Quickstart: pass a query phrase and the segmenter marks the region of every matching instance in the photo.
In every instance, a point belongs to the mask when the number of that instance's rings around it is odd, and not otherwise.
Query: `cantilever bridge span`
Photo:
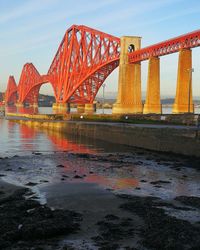
[[[13,76],[9,77],[5,98],[5,103],[16,103],[20,105],[27,103],[31,105],[38,103],[38,96],[41,85],[49,82],[52,86],[57,104],[75,103],[78,104],[92,104],[100,87],[113,70],[119,66],[119,88],[117,101],[113,109],[114,113],[161,113],[160,94],[160,57],[172,53],[179,52],[179,63],[177,81],[177,90],[174,108],[174,113],[185,112],[189,112],[193,111],[191,77],[192,68],[191,55],[191,49],[200,45],[200,30],[195,31],[145,48],[141,48],[141,37],[123,37],[119,38],[82,25],[72,25],[66,32],[54,58],[46,75],[41,75],[37,70],[32,63],[26,63],[23,67],[18,86]],[[145,60],[149,60],[149,66],[147,88],[147,96],[144,108],[141,99],[141,67],[140,63]]]
[[[32,104],[37,102],[39,90],[42,84],[50,82],[53,88],[55,97],[57,103],[92,103],[100,87],[111,72],[119,65],[120,39],[110,35],[90,28],[85,26],[80,26],[74,25],[67,30],[49,69],[47,75],[40,75],[39,73],[32,63],[25,64],[23,68],[17,89],[18,99],[19,104],[27,103]],[[13,93],[16,93],[16,84],[13,84],[14,78],[9,78],[6,94],[7,93],[5,101],[8,103],[11,102],[15,102]]]

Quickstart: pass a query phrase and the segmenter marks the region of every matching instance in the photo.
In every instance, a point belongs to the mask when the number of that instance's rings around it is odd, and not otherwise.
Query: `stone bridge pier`
[[[125,36],[121,38],[121,46],[120,59],[119,70],[118,89],[118,93],[117,100],[113,107],[113,114],[142,113],[143,106],[141,96],[141,66],[140,62],[138,63],[130,64],[128,60],[128,53],[132,50],[136,50],[140,49],[141,45],[141,37],[135,37]]]
[[[179,53],[178,69],[177,76],[177,82],[176,93],[175,102],[173,106],[173,113],[193,113],[194,111],[193,99],[192,94],[192,71],[193,73],[192,64],[192,50],[190,49],[181,49]]]

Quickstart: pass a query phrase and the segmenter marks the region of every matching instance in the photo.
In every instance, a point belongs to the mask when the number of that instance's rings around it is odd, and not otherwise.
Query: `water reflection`
[[[90,175],[85,178],[85,182],[94,183],[98,184],[102,186],[116,190],[125,189],[130,189],[135,188],[139,186],[139,180],[133,177],[128,178],[126,177],[121,177],[116,175],[116,176],[111,178],[111,177],[104,176],[98,175]]]
[[[72,151],[82,153],[95,153],[96,149],[88,143],[84,144],[79,142],[78,137],[74,142],[73,138],[69,138],[59,132],[46,129],[41,129],[38,127],[33,127],[26,124],[20,124],[9,121],[0,118],[0,132],[1,130],[0,139],[1,143],[0,144],[0,156],[11,155],[18,154],[23,155],[29,152],[36,151],[48,152],[57,151]]]
[[[46,133],[48,137],[56,146],[58,150],[67,151],[71,151],[81,153],[96,153],[96,151],[95,149],[87,148],[88,147],[82,144],[74,143],[68,139],[64,137],[61,133],[55,131],[51,131],[45,130],[44,132]]]
[[[6,112],[9,113],[14,113],[29,114],[38,114],[39,112],[39,111],[38,107],[21,107],[11,106],[7,106],[6,108]]]

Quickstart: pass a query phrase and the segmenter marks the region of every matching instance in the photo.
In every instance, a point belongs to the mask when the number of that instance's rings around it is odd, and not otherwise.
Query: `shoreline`
[[[5,250],[10,249],[14,246],[16,250],[23,249],[36,249],[40,248],[45,250],[88,249],[124,249],[128,248],[143,249],[167,249],[175,247],[182,250],[199,246],[200,242],[199,236],[200,232],[200,219],[191,220],[189,214],[200,212],[200,197],[187,196],[187,190],[183,193],[176,193],[168,198],[164,196],[159,197],[158,193],[167,192],[167,186],[170,190],[176,182],[173,177],[176,173],[179,182],[192,178],[191,171],[195,177],[199,172],[199,168],[185,170],[189,161],[177,158],[171,159],[170,155],[159,155],[154,153],[138,151],[133,154],[118,153],[84,154],[62,152],[50,155],[40,154],[29,156],[17,156],[1,159],[1,175],[6,175],[15,178],[21,178],[22,184],[27,188],[21,188],[2,182],[2,187],[6,186],[12,190],[4,201],[0,198],[1,207],[0,214],[2,228],[1,235],[7,235],[9,241],[0,241],[0,245],[6,242]],[[123,183],[123,179],[108,182],[115,171],[119,176],[123,169],[132,177]],[[38,194],[34,191],[37,186],[41,193],[45,194],[47,205],[40,205]],[[149,164],[153,159],[153,164],[158,163],[158,168],[152,180],[148,178],[152,175],[153,167]],[[127,187],[134,192],[127,194],[121,191],[117,191],[116,187]],[[139,181],[135,182],[135,177],[139,170],[142,174],[137,177]],[[166,172],[168,168],[174,170],[171,176]],[[37,176],[29,175],[27,171],[32,173],[33,168]],[[6,224],[13,225],[7,232]],[[50,167],[45,165],[45,161],[49,161]],[[46,173],[48,168],[48,172],[45,177],[42,172]],[[148,166],[143,169],[144,163]],[[191,183],[188,187],[195,185]],[[148,168],[151,174],[148,175]],[[148,189],[152,185],[152,190]],[[145,191],[149,190],[149,195]],[[53,164],[52,159],[57,165]],[[180,183],[177,187],[181,188]],[[71,162],[69,166],[67,161]]]

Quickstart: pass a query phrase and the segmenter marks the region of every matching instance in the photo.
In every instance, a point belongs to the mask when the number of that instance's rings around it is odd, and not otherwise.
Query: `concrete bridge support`
[[[136,50],[140,49],[141,45],[141,38],[139,37],[131,37],[123,36],[125,37],[121,37],[121,43],[120,62],[119,69],[118,92],[117,101],[113,106],[113,113],[117,114],[138,113],[142,113],[141,87],[141,64],[139,63],[129,64],[128,59],[128,53],[130,49],[132,50]]]
[[[96,112],[96,103],[87,103],[89,104],[85,104],[85,108],[84,112],[88,114],[92,114],[92,113]]]
[[[148,72],[147,89],[147,93],[146,100],[144,106],[143,113],[146,114],[151,113],[160,114],[161,112],[160,92],[160,59],[157,57],[151,57],[149,60]]]
[[[84,113],[85,111],[85,104],[77,104],[77,112],[80,113]]]
[[[55,110],[60,110],[70,112],[70,103],[53,103],[52,107],[54,111]]]
[[[173,106],[173,113],[188,113],[186,112],[192,113],[194,112],[194,108],[192,96],[192,53],[191,49],[182,49],[179,53],[178,71],[177,80],[177,84],[175,102]]]
[[[24,107],[24,104],[22,103],[17,102],[15,105],[17,107]]]
[[[38,108],[38,103],[32,103],[34,104],[29,104],[29,107]]]

